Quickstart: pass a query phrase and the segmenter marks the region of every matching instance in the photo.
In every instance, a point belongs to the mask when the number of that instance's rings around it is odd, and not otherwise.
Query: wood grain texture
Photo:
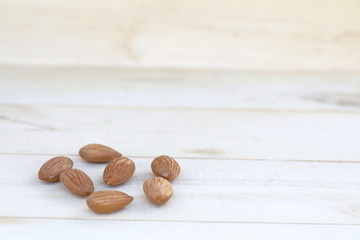
[[[321,240],[325,239],[330,240],[346,239],[347,240],[358,240],[360,233],[360,229],[358,226],[328,225],[288,224],[260,224],[238,223],[219,223],[187,222],[170,222],[128,221],[111,221],[93,220],[89,221],[83,220],[55,219],[17,218],[0,218],[1,223],[0,228],[3,235],[12,237],[21,240],[27,240],[29,236],[35,237],[40,240],[47,240],[50,235],[53,240],[60,240],[72,238],[75,236],[80,236],[90,240],[107,239],[113,238],[121,232],[121,236],[128,236],[132,239],[141,240],[146,236],[146,239],[154,240],[159,239],[159,235],[164,236],[171,236],[172,239],[214,239],[225,238],[231,240],[236,240],[240,237],[250,240],[277,239],[286,239],[301,240],[306,239]]]
[[[266,74],[223,71],[137,70],[113,68],[98,68],[1,66],[0,71],[0,188],[1,195],[0,207],[0,233],[15,239],[33,238],[42,239],[52,233],[55,240],[72,235],[89,239],[114,238],[121,232],[125,238],[142,239],[159,239],[159,228],[162,235],[176,232],[174,239],[198,238],[251,239],[337,239],[356,240],[360,238],[359,149],[356,143],[360,142],[359,74]],[[107,215],[98,215],[89,210],[83,198],[72,194],[59,183],[47,184],[38,180],[37,173],[41,165],[50,158],[59,154],[72,156],[74,167],[84,171],[93,179],[96,191],[108,189],[124,191],[136,199],[122,211]],[[112,187],[103,183],[102,174],[106,164],[95,164],[84,161],[78,155],[78,149],[91,142],[103,143],[112,147],[133,159],[137,167],[135,175],[122,186]],[[182,168],[180,176],[173,182],[174,196],[162,207],[156,207],[147,200],[142,190],[142,183],[153,176],[150,166],[152,159],[162,153],[175,157]]]
[[[292,74],[280,73],[276,74],[246,73],[236,71],[154,70],[124,69],[114,68],[48,67],[0,66],[0,103],[27,104],[59,104],[83,106],[123,106],[195,108],[235,109],[275,111],[320,111],[360,111],[360,74]]]
[[[74,0],[58,1],[34,0],[30,2],[23,0],[2,0],[0,4],[0,64],[11,64],[119,66],[127,66],[139,68],[184,68],[233,69],[271,71],[339,71],[360,72],[360,28],[359,1],[347,0],[319,0],[291,1],[273,0],[269,1],[221,0],[175,0],[169,1],[157,0],[149,2],[144,0],[128,0],[124,1],[108,0]]]
[[[111,214],[101,215],[95,214],[87,208],[84,198],[71,193],[59,183],[48,184],[38,180],[36,175],[39,167],[48,156],[33,155],[29,156],[0,155],[0,166],[3,172],[16,172],[17,174],[1,174],[0,179],[2,195],[0,204],[8,207],[0,209],[0,216],[15,217],[65,218],[78,219],[156,221],[234,222],[238,223],[245,222],[335,224],[353,224],[360,225],[359,214],[360,198],[359,187],[360,181],[357,174],[360,170],[360,164],[356,163],[274,162],[223,160],[179,159],[183,172],[173,183],[174,195],[166,204],[159,208],[148,201],[143,193],[142,186],[143,182],[153,176],[150,168],[151,158],[133,158],[138,167],[135,175],[124,185],[117,187],[110,187],[103,183],[101,175],[106,164],[92,164],[84,161],[77,157],[73,157],[75,167],[83,170],[93,179],[96,191],[109,189],[123,191],[134,197],[134,201],[123,211]]]
[[[101,143],[111,147],[127,156],[145,156],[153,158],[159,155],[164,154],[175,157],[222,158],[265,160],[330,161],[359,161],[360,150],[356,142],[360,142],[360,113],[308,112],[256,111],[196,109],[160,108],[137,107],[82,107],[51,105],[0,105],[0,111],[3,115],[1,123],[0,153],[31,154],[71,155],[76,154],[81,147],[89,143]]]

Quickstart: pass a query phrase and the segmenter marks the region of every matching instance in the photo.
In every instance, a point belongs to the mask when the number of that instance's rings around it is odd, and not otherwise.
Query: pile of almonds
[[[38,173],[39,179],[46,182],[56,182],[60,180],[67,189],[76,194],[83,196],[88,196],[86,202],[90,209],[98,213],[108,213],[116,211],[123,208],[132,202],[135,199],[124,192],[112,190],[105,190],[94,192],[94,186],[93,182],[89,176],[81,170],[73,168],[73,162],[70,158],[63,156],[58,156],[50,159],[42,165]],[[132,177],[136,168],[134,162],[117,151],[107,146],[99,144],[88,144],[80,149],[79,154],[84,160],[94,163],[104,162],[108,162],[103,173],[103,179],[105,183],[112,186],[122,184]],[[170,181],[174,180],[180,174],[180,166],[174,159],[168,156],[162,155],[155,158],[151,164],[151,168],[156,177],[150,179],[144,182],[143,187],[144,192],[148,199],[155,204],[161,205],[171,198],[173,191]]]

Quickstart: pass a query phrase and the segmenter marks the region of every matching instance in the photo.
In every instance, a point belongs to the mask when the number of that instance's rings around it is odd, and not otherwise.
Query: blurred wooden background
[[[99,66],[109,66],[139,68],[224,69],[232,69],[253,71],[360,72],[360,0],[296,0],[292,1],[276,0],[265,1],[257,0],[252,1],[242,0],[152,0],[64,0],[0,0],[0,64]]]

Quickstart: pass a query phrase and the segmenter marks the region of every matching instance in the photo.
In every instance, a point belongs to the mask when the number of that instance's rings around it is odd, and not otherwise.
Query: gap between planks
[[[105,65],[91,64],[81,65],[61,63],[57,63],[53,64],[49,63],[44,63],[40,64],[31,62],[23,63],[0,62],[0,70],[3,69],[35,69],[34,68],[51,70],[56,69],[63,70],[83,70],[92,69],[98,71],[119,71],[127,73],[137,72],[146,73],[154,73],[161,72],[169,74],[180,74],[185,73],[196,74],[201,73],[214,74],[212,73],[219,74],[227,73],[234,74],[256,74],[287,75],[301,74],[302,75],[329,76],[360,76],[360,70],[340,70],[330,69],[326,70],[302,69],[247,69],[214,67],[210,68],[198,66],[199,67],[171,66],[143,66],[115,65]]]
[[[277,113],[302,113],[317,114],[321,113],[328,114],[360,114],[360,110],[354,109],[298,109],[294,109],[286,108],[282,109],[258,108],[246,108],[224,107],[190,107],[168,106],[134,106],[112,105],[97,105],[65,104],[42,104],[36,103],[34,104],[0,103],[0,107],[20,107],[24,106],[29,107],[31,106],[36,107],[51,107],[74,108],[93,108],[102,109],[106,108],[111,109],[136,109],[141,110],[145,109],[164,110],[172,110],[185,111],[189,110],[194,111],[203,111],[240,112],[254,112]],[[5,117],[5,115],[0,115],[0,117]]]
[[[185,223],[209,223],[240,224],[255,224],[278,225],[308,225],[331,226],[360,226],[360,224],[330,223],[311,223],[289,222],[262,222],[240,221],[223,221],[189,220],[160,220],[152,219],[148,220],[142,219],[117,219],[115,218],[111,219],[109,218],[105,219],[91,218],[72,218],[50,217],[33,217],[19,216],[15,217],[11,216],[0,216],[0,220],[3,219],[9,219],[13,220],[18,219],[27,219],[50,220],[61,220],[84,221],[112,221],[121,222],[125,221],[134,222],[162,222]]]
[[[177,159],[189,160],[194,159],[199,160],[226,161],[259,161],[270,162],[268,161],[275,162],[308,162],[329,163],[334,163],[355,164],[353,163],[359,164],[360,162],[359,161],[343,160],[306,160],[296,159],[292,160],[280,159],[276,159],[246,158],[232,158],[210,157],[182,157],[172,156]],[[61,154],[39,153],[18,153],[4,152],[0,152],[0,155],[10,155],[31,156],[46,156],[50,157],[55,156],[67,156],[76,157],[80,155],[76,154]],[[146,158],[151,159],[155,157],[153,156],[139,156],[127,155],[127,157],[132,158]]]

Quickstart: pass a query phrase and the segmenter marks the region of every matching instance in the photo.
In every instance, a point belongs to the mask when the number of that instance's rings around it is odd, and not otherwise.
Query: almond
[[[172,196],[173,192],[172,186],[170,182],[165,179],[161,177],[154,177],[144,182],[143,187],[145,194],[150,201],[156,204],[161,205],[163,204]]]
[[[134,174],[135,170],[135,166],[134,162],[130,159],[125,157],[120,157],[110,161],[104,170],[103,175],[103,179],[106,184],[113,185],[118,185],[123,183],[126,181]]]
[[[92,193],[87,199],[87,204],[90,209],[96,212],[101,213],[108,213],[116,211],[123,208],[133,201],[134,197],[130,196],[123,192],[117,191],[107,190],[103,190],[105,191],[100,191]]]
[[[47,182],[54,182],[59,181],[59,175],[64,171],[72,168],[73,166],[73,162],[70,158],[63,156],[60,156],[52,158],[43,164],[38,173],[38,176],[40,180]]]
[[[85,160],[89,162],[108,162],[114,159],[122,156],[122,154],[111,148],[107,146],[99,144],[88,144],[80,149],[79,151],[79,155]]]
[[[175,179],[180,173],[180,167],[178,163],[171,157],[164,155],[162,155],[157,157],[152,161],[151,166],[153,173],[157,176],[162,177],[170,181]]]
[[[72,169],[64,171],[60,175],[60,180],[65,186],[67,188],[74,193],[82,196],[86,196],[94,192],[94,186],[92,181],[89,176],[82,171],[78,169]]]

